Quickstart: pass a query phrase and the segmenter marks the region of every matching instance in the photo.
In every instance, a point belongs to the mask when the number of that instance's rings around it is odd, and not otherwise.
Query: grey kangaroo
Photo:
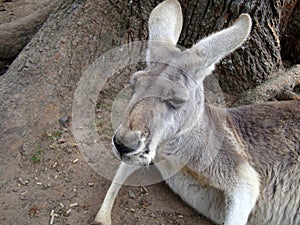
[[[189,49],[183,51],[176,47],[182,27],[182,16],[181,7],[177,0],[167,0],[155,7],[151,14],[149,20],[149,44],[147,52],[147,68],[132,75],[130,84],[133,90],[132,97],[127,108],[127,114],[115,132],[113,139],[113,151],[122,161],[100,209],[95,218],[95,224],[110,225],[113,203],[122,184],[134,171],[128,164],[148,166],[159,156],[167,160],[165,164],[157,167],[170,188],[188,204],[201,214],[218,224],[233,225],[300,225],[300,193],[299,189],[300,177],[300,101],[271,102],[227,109],[209,105],[204,102],[203,80],[213,71],[216,63],[243,44],[249,35],[252,26],[251,17],[247,14],[242,14],[232,26],[209,36],[201,40]],[[173,161],[172,158],[182,161],[183,165],[177,173],[169,178],[168,173],[176,168],[178,161]]]

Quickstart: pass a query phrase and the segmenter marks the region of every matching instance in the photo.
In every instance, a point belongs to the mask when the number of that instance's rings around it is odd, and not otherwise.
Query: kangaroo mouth
[[[139,165],[137,166],[142,166],[146,167],[154,163],[153,162],[154,157],[151,156],[149,147],[147,145],[143,150],[131,153],[123,156],[125,157],[121,159],[124,161],[124,160],[126,161],[128,160],[130,164]]]
[[[149,148],[149,145],[146,145],[144,149],[139,149],[129,153],[120,154],[119,152],[113,144],[113,151],[115,156],[120,160],[121,160],[126,163],[131,165],[147,167],[150,165],[153,165],[154,155],[156,154],[152,154],[152,153]]]

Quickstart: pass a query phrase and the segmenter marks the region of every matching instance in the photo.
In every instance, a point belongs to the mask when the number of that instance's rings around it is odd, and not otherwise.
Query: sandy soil
[[[0,224],[6,225],[65,224],[75,225],[80,224],[84,225],[92,222],[95,215],[100,206],[111,181],[105,179],[95,172],[82,157],[71,132],[71,127],[63,128],[58,120],[57,127],[41,135],[40,140],[34,147],[22,146],[18,152],[9,152],[1,153],[0,169],[3,164],[6,168],[0,173]],[[121,190],[115,204],[112,215],[114,224],[148,224],[188,224],[207,225],[211,224],[182,202],[179,197],[172,193],[164,183],[144,187],[138,187],[124,186]],[[34,0],[2,1],[0,3],[0,24],[16,20],[44,7],[49,1]],[[109,116],[112,96],[109,88],[103,92],[98,105],[97,116],[97,122],[99,132],[108,144],[112,129],[105,118]]]

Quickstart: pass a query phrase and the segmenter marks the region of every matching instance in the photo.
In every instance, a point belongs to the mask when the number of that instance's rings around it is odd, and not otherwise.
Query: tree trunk
[[[281,34],[282,44],[282,57],[286,60],[288,60],[289,64],[300,64],[300,1],[295,1],[295,2],[290,8],[286,8],[288,9],[286,13],[288,18],[289,18],[286,22],[286,24],[282,24],[283,29],[282,30]]]
[[[83,0],[63,0],[58,8],[50,17],[35,36],[14,61],[7,72],[0,79],[0,153],[3,160],[0,164],[1,171],[18,164],[17,159],[12,157],[25,147],[31,151],[32,147],[46,131],[59,126],[58,120],[65,115],[70,116],[74,92],[83,71],[102,54],[121,44],[139,40],[145,40],[147,36],[147,21],[151,9],[158,4],[158,1],[123,1],[113,0],[107,1]],[[239,94],[262,83],[271,77],[275,71],[282,67],[282,61],[280,53],[280,40],[279,27],[282,9],[287,4],[277,0],[267,1],[256,0],[252,1],[213,1],[181,0],[184,17],[184,25],[179,44],[188,47],[204,36],[228,26],[232,22],[243,12],[249,12],[253,18],[253,26],[251,37],[244,47],[223,60],[216,71],[223,89],[228,93]],[[6,174],[1,174],[3,180]]]
[[[4,73],[6,69],[6,65],[12,62],[24,47],[32,38],[37,31],[38,31],[50,14],[58,4],[58,1],[51,1],[46,7],[39,11],[22,18],[18,18],[17,20],[8,23],[0,24],[0,77]]]
[[[121,19],[120,15],[116,12],[116,8],[110,4],[102,1],[89,1],[85,2],[66,0],[52,16],[38,33],[24,49],[10,67],[6,74],[1,77],[0,84],[1,92],[0,105],[1,109],[0,140],[8,134],[13,133],[10,135],[13,139],[14,134],[13,130],[17,130],[23,141],[27,141],[46,129],[47,127],[57,123],[58,119],[65,114],[70,114],[73,94],[82,71],[98,57],[102,53],[121,43],[122,36]],[[109,19],[112,17],[116,18],[113,20]],[[124,4],[124,8],[128,7]]]
[[[185,47],[189,47],[200,39],[211,33],[215,32],[229,26],[241,13],[246,12],[252,16],[253,20],[253,26],[250,38],[243,47],[226,58],[218,65],[215,74],[219,79],[222,89],[227,93],[236,95],[240,94],[261,84],[266,80],[270,79],[277,70],[283,69],[283,64],[281,54],[282,47],[280,39],[284,39],[284,44],[288,43],[292,40],[297,40],[297,35],[291,35],[287,37],[284,35],[285,29],[291,30],[288,22],[292,19],[294,25],[299,17],[291,15],[297,13],[296,7],[299,3],[298,0],[288,1],[283,0],[265,1],[248,1],[244,2],[232,0],[230,1],[219,0],[217,1],[180,1],[183,9],[184,21],[183,30],[178,44]],[[133,1],[131,8],[128,27],[132,30],[136,25],[140,25],[142,34],[148,33],[144,22],[137,24],[136,19],[146,20],[149,7],[146,2],[137,4]],[[130,34],[130,40],[136,40],[135,36]],[[152,2],[150,8],[156,6]],[[296,26],[292,31],[298,31]],[[288,56],[284,58],[292,61]],[[142,6],[143,11],[139,10]]]
[[[246,12],[252,16],[253,21],[253,25],[250,39],[245,43],[243,47],[223,60],[219,65],[215,73],[219,78],[220,84],[223,90],[228,93],[235,94],[239,94],[260,84],[272,77],[273,73],[282,67],[282,61],[280,53],[281,48],[280,35],[280,25],[282,17],[282,10],[290,6],[296,1],[292,1],[288,4],[283,1],[273,0],[275,1],[237,1],[233,0],[229,1],[220,1],[196,1],[188,2],[184,4],[185,23],[183,33],[180,40],[180,44],[184,45],[191,45],[197,40],[205,36],[210,33],[220,30],[235,20],[241,13]],[[289,20],[288,16],[282,20]]]
[[[41,26],[45,21],[57,3],[55,2],[38,12],[16,21],[0,25],[0,61],[7,60],[13,58],[18,55],[18,54],[24,47],[26,43],[31,40],[34,34],[38,31]]]

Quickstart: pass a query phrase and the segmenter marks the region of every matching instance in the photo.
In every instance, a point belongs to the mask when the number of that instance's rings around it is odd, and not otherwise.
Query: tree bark
[[[54,8],[55,6],[55,2],[51,4],[51,5],[36,13],[32,14],[13,22],[2,24],[0,26],[0,61],[10,59],[18,55],[18,54],[23,48],[32,38],[33,36],[39,29]]]
[[[24,47],[32,38],[37,31],[38,31],[50,14],[58,4],[58,1],[53,1],[46,7],[42,10],[12,22],[3,24],[0,24],[0,75],[4,73],[4,69],[9,62],[12,62]]]
[[[272,78],[252,90],[246,92],[242,94],[236,102],[232,106],[246,105],[251,104],[260,103],[272,100],[300,100],[300,96],[297,89],[300,85],[300,64],[287,70],[281,70],[274,74]]]
[[[197,1],[185,2],[184,15],[185,13],[185,22],[183,34],[180,40],[180,44],[189,45],[208,34],[221,29],[227,26],[231,23],[242,13],[247,12],[252,16],[253,21],[253,25],[250,39],[245,43],[243,47],[223,60],[217,67],[215,74],[219,77],[220,85],[225,92],[233,94],[239,94],[258,85],[271,78],[273,73],[282,67],[280,33],[280,24],[283,23],[282,14],[283,9],[287,8],[290,4],[294,4],[293,1],[286,3],[287,1],[234,1],[224,1]],[[290,19],[287,16],[285,20]]]
[[[5,154],[9,155],[9,149],[16,151],[25,144],[33,144],[45,131],[58,125],[59,118],[65,114],[70,115],[73,95],[77,83],[82,71],[102,53],[121,43],[122,35],[119,33],[123,31],[120,26],[122,17],[117,13],[115,7],[109,3],[104,1],[81,1],[65,0],[37,34],[23,50],[7,71],[0,79],[0,115],[1,120],[0,127],[0,132],[1,154]],[[126,4],[120,3],[122,5],[126,8]],[[112,16],[115,20],[110,20]]]
[[[282,53],[281,53],[284,60],[288,60],[288,64],[300,64],[300,1],[295,1],[294,4],[289,7],[286,13],[288,18],[289,18],[286,23],[287,24],[282,24],[283,29],[282,30],[281,34],[282,46]]]
[[[181,2],[184,18],[184,24],[180,39],[178,44],[185,47],[189,47],[200,39],[212,33],[227,27],[242,13],[247,12],[252,16],[253,24],[251,36],[241,49],[222,60],[214,74],[218,77],[222,89],[227,93],[236,95],[253,88],[271,78],[276,71],[283,68],[283,64],[281,54],[281,38],[285,37],[282,33],[285,29],[290,20],[295,7],[299,5],[298,0],[294,0],[288,1],[284,0],[262,1],[257,0],[253,1],[237,1],[233,0],[229,1],[222,0],[212,1],[208,0],[204,1],[190,1],[184,0],[179,2]],[[143,37],[148,32],[144,22],[136,23],[136,19],[146,21],[149,8],[148,3],[142,3],[136,4],[133,2],[129,19],[129,28],[132,29],[132,24],[140,26]],[[293,37],[286,37],[286,42],[293,40]],[[130,40],[137,40],[131,34]],[[150,3],[150,8],[157,4]],[[142,8],[147,10],[140,10]]]

